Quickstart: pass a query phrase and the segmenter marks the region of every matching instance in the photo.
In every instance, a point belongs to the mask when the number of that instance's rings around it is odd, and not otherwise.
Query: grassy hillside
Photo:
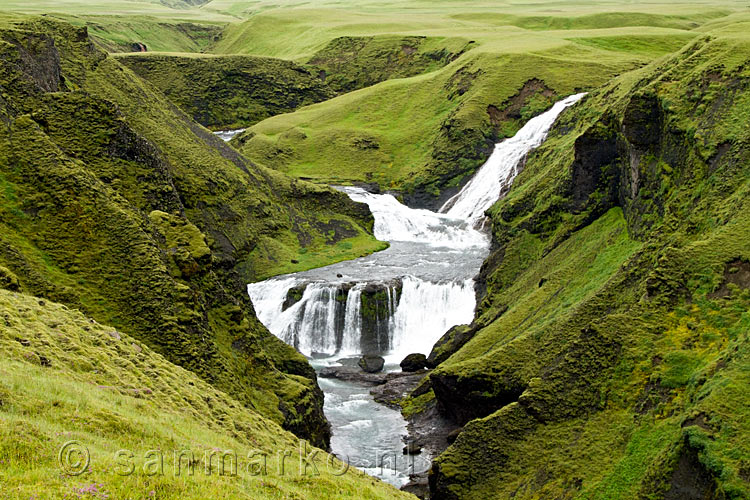
[[[159,93],[118,62],[95,47],[82,28],[36,17],[1,28],[0,101],[0,262],[24,292],[79,308],[99,321],[120,328],[251,408],[322,447],[331,433],[322,413],[322,395],[304,358],[270,334],[255,318],[244,284],[277,273],[310,268],[383,248],[369,233],[373,219],[365,207],[332,190],[303,183],[254,165],[185,115]]]
[[[488,156],[496,140],[515,133],[522,123],[547,107],[555,98],[601,85],[618,73],[634,68],[660,55],[677,49],[696,35],[685,32],[641,34],[629,30],[622,34],[611,33],[601,37],[561,39],[557,48],[532,47],[521,53],[513,51],[489,52],[481,44],[440,70],[411,78],[389,81],[284,115],[273,117],[256,125],[234,141],[246,155],[291,175],[324,182],[376,182],[383,188],[404,190],[408,195],[407,202],[433,205],[450,197]],[[617,43],[635,46],[640,50],[631,51],[618,48]]]
[[[440,357],[445,360],[430,377],[432,391],[419,402],[423,406],[432,398],[446,415],[465,427],[456,441],[434,464],[430,480],[434,498],[748,498],[748,431],[748,308],[750,301],[748,170],[750,129],[744,119],[750,105],[750,42],[742,25],[733,23],[690,44],[677,54],[613,81],[564,114],[545,145],[531,155],[509,195],[491,210],[496,249],[481,272],[485,292],[475,324],[461,330],[462,342],[442,342]]]
[[[344,465],[319,450],[308,470],[300,468],[300,449],[306,457],[315,450],[276,424],[242,405],[193,374],[173,364],[127,334],[100,323],[62,305],[0,289],[0,349],[4,354],[0,374],[0,478],[4,500],[80,498],[236,499],[321,498],[378,499],[410,498],[405,494],[352,468],[343,475]],[[64,474],[58,459],[64,444],[75,441],[88,450],[90,463],[82,472],[70,466]],[[261,474],[262,454],[267,454],[266,473]],[[121,449],[133,453],[131,458],[115,455]],[[282,475],[279,468],[284,452],[288,452]],[[212,455],[209,476],[206,472],[207,454]],[[74,465],[81,457],[72,453],[69,465]],[[224,474],[219,462],[224,459]],[[189,473],[191,455],[193,474]]]
[[[72,16],[56,16],[74,25],[86,27],[91,38],[109,52],[126,52],[159,51],[200,53],[210,47],[220,35],[224,23],[191,22],[147,16],[130,16],[94,15],[82,17]]]
[[[292,111],[304,105],[322,101],[333,97],[334,92],[309,70],[292,62],[275,59],[246,56],[200,57],[155,54],[137,55],[130,54],[117,59],[136,73],[157,87],[173,102],[204,126],[216,129],[236,129],[250,126],[270,116]]]

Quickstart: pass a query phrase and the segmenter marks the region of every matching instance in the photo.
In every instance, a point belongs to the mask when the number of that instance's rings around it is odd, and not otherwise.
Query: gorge
[[[266,0],[5,0],[0,8],[0,495],[3,499],[336,500],[539,500],[742,500],[750,498],[750,28],[750,8],[739,0],[513,2],[340,0],[270,2]]]
[[[334,366],[343,358],[365,354],[385,356],[387,367],[393,370],[401,359],[411,353],[428,354],[437,340],[451,327],[473,322],[476,303],[474,279],[489,251],[489,237],[482,229],[485,211],[509,188],[527,154],[542,143],[558,116],[586,95],[577,94],[557,102],[551,109],[532,119],[513,137],[497,144],[491,156],[462,190],[446,203],[439,213],[405,207],[392,194],[371,194],[360,188],[340,188],[355,201],[368,204],[375,218],[375,236],[391,244],[389,248],[370,256],[292,275],[281,276],[248,285],[248,291],[259,319],[279,338],[313,359],[314,367]],[[408,472],[424,472],[429,464],[425,457],[420,457],[420,466],[405,462],[406,469],[395,469],[381,466],[377,457],[399,457],[399,435],[405,433],[405,424],[392,410],[379,406],[357,382],[327,381],[321,384],[328,400],[326,407],[327,416],[334,421],[332,451],[341,458],[347,457],[353,464],[401,487],[408,478]]]

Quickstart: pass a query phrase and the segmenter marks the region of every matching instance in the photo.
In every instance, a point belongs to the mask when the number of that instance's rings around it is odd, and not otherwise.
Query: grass
[[[741,2],[725,1],[708,4],[688,1],[666,5],[649,2],[610,1],[605,7],[592,1],[567,2],[563,6],[544,1],[531,4],[464,2],[442,2],[438,10],[431,3],[421,2],[369,1],[352,4],[328,1],[272,3],[259,1],[213,0],[197,8],[171,9],[148,2],[136,3],[150,12],[149,17],[126,19],[113,15],[91,17],[103,13],[104,5],[92,4],[85,16],[75,10],[76,3],[64,4],[60,10],[80,16],[75,22],[88,23],[96,36],[113,44],[113,51],[139,40],[158,50],[177,52],[194,51],[280,58],[311,66],[310,72],[325,70],[326,83],[335,93],[360,88],[388,78],[415,77],[374,86],[353,97],[339,98],[297,113],[275,117],[259,125],[236,143],[248,157],[294,176],[324,183],[368,182],[404,192],[408,198],[432,206],[444,201],[487,157],[494,141],[515,132],[528,115],[494,119],[486,113],[490,106],[503,111],[528,80],[539,79],[554,93],[536,111],[541,111],[553,98],[582,89],[596,88],[613,76],[633,69],[679,49],[695,37],[703,25],[716,24],[747,9]],[[241,116],[227,116],[223,124],[243,127],[263,116],[252,104],[241,100],[233,103]],[[223,87],[200,95],[196,102],[211,102],[213,93],[219,102],[203,109],[222,109]],[[197,24],[227,23],[215,41]],[[176,19],[192,20],[191,30],[174,29]],[[413,54],[409,45],[417,36],[428,41]],[[176,103],[185,106],[187,92],[172,96]],[[269,114],[288,112],[291,108],[269,108]],[[220,126],[216,119],[205,125]],[[168,93],[169,86],[157,85]],[[21,5],[8,7],[24,11]]]
[[[0,143],[0,167],[3,188],[0,192],[0,262],[18,278],[22,291],[77,308],[99,321],[127,331],[175,363],[195,373],[268,418],[324,447],[329,432],[322,413],[322,396],[313,379],[315,375],[303,357],[271,335],[254,317],[245,284],[288,270],[289,262],[278,261],[281,251],[296,256],[304,247],[315,259],[315,265],[356,257],[383,247],[371,234],[372,218],[368,211],[332,189],[301,182],[251,163],[183,113],[152,86],[90,43],[79,28],[48,18],[27,18],[4,25],[0,32],[3,44],[2,82],[5,102],[12,102]],[[36,66],[37,81],[26,72],[18,47],[24,47]],[[273,239],[278,245],[268,254],[259,242]]]
[[[244,23],[231,23],[212,50],[218,53],[264,54],[314,64],[331,42],[353,36],[365,40],[401,36],[426,36],[436,44],[459,40],[472,42],[467,51],[447,66],[412,78],[392,80],[288,114],[273,117],[253,127],[236,145],[250,157],[289,174],[318,182],[371,182],[421,198],[443,199],[482,164],[497,139],[513,134],[529,115],[520,114],[495,120],[488,109],[506,110],[528,81],[539,80],[557,97],[600,86],[609,79],[676,51],[695,38],[702,23],[715,22],[743,7],[732,3],[704,5],[687,3],[667,9],[646,3],[610,5],[607,14],[597,13],[593,3],[573,2],[554,12],[543,2],[534,6],[506,6],[502,14],[475,3],[446,4],[435,10],[416,2],[396,17],[389,10],[394,4],[373,2],[356,11],[334,10],[332,5],[323,2],[301,6],[259,10]],[[359,53],[363,66],[377,68],[376,60]],[[550,105],[548,96],[536,112]],[[266,30],[274,30],[273,39],[265,36]]]
[[[273,115],[292,111],[301,106],[325,100],[333,96],[334,92],[318,79],[312,71],[291,62],[275,59],[245,56],[220,56],[147,53],[119,55],[117,60],[130,68],[137,74],[158,88],[173,102],[204,126],[221,130],[245,128]]]
[[[4,358],[0,371],[0,477],[3,499],[115,498],[157,499],[302,498],[407,498],[411,497],[354,469],[340,476],[334,472],[344,468],[338,460],[327,463],[328,455],[319,450],[315,462],[319,476],[310,467],[305,474],[299,466],[301,443],[296,437],[212,387],[192,373],[174,365],[124,333],[98,323],[61,305],[0,289],[0,346]],[[88,449],[91,464],[81,475],[65,474],[58,463],[59,450],[69,441],[76,441]],[[220,474],[218,454],[212,461],[212,475],[205,473],[206,453],[210,453],[236,452],[239,465],[233,477],[230,458],[226,462],[225,475]],[[195,471],[189,475],[186,458],[181,462],[182,474],[176,476],[174,452],[192,452]],[[260,454],[268,454],[266,474],[253,476],[253,464],[261,464]],[[290,452],[281,475],[279,452]],[[120,449],[134,453],[132,459],[116,458]],[[155,465],[154,457],[163,457],[163,468]],[[315,450],[307,445],[305,456]]]

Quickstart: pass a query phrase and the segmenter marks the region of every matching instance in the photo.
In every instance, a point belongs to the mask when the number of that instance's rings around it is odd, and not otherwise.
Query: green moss
[[[488,290],[479,310],[478,331],[468,343],[440,365],[431,376],[436,397],[442,405],[485,407],[485,413],[468,423],[458,440],[437,460],[433,478],[437,493],[465,498],[503,497],[528,498],[661,498],[685,487],[697,494],[736,499],[749,495],[742,479],[750,452],[740,441],[746,440],[746,377],[737,375],[748,369],[745,328],[749,282],[743,278],[747,251],[742,243],[750,232],[747,208],[746,141],[736,116],[746,111],[747,79],[743,63],[750,53],[745,37],[718,37],[695,42],[672,57],[617,79],[563,115],[544,146],[531,155],[509,194],[490,211],[497,248],[481,280]],[[502,399],[514,379],[524,386],[520,396]],[[733,82],[711,92],[711,80]],[[697,93],[703,109],[690,104]]]
[[[301,369],[300,355],[271,335],[254,317],[244,284],[285,270],[284,264],[270,260],[253,262],[261,241],[279,241],[285,251],[296,255],[301,248],[316,250],[332,244],[336,254],[317,254],[315,266],[365,254],[382,246],[370,235],[373,220],[367,209],[350,201],[344,194],[291,179],[255,165],[182,113],[154,88],[91,44],[84,30],[53,20],[30,18],[0,31],[6,56],[1,64],[5,102],[12,102],[10,118],[0,131],[0,174],[3,188],[0,192],[0,261],[29,293],[79,308],[100,321],[126,330],[174,363],[194,372],[249,407],[324,447],[329,434],[322,412],[322,397],[311,371]],[[335,245],[351,239],[352,249]]]
[[[470,48],[473,42],[462,39],[429,38],[425,37],[379,36],[375,37],[341,37],[333,40],[308,60],[307,64],[318,70],[329,87],[339,93],[360,89],[389,79],[409,77],[434,70],[444,66]]]

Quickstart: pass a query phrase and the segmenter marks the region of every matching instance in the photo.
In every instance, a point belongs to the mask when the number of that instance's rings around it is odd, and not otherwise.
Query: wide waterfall
[[[375,218],[375,237],[392,243],[389,249],[371,256],[310,271],[274,278],[247,286],[259,318],[274,334],[306,355],[387,354],[396,357],[415,352],[428,353],[435,342],[452,326],[471,322],[475,306],[474,278],[488,252],[489,240],[487,234],[475,228],[487,209],[508,189],[524,157],[543,142],[549,130],[561,112],[582,98],[586,94],[578,94],[558,102],[547,112],[531,120],[512,138],[499,143],[491,156],[467,185],[441,208],[441,213],[407,208],[390,194],[372,194],[358,188],[341,188],[355,201],[367,203]]]

